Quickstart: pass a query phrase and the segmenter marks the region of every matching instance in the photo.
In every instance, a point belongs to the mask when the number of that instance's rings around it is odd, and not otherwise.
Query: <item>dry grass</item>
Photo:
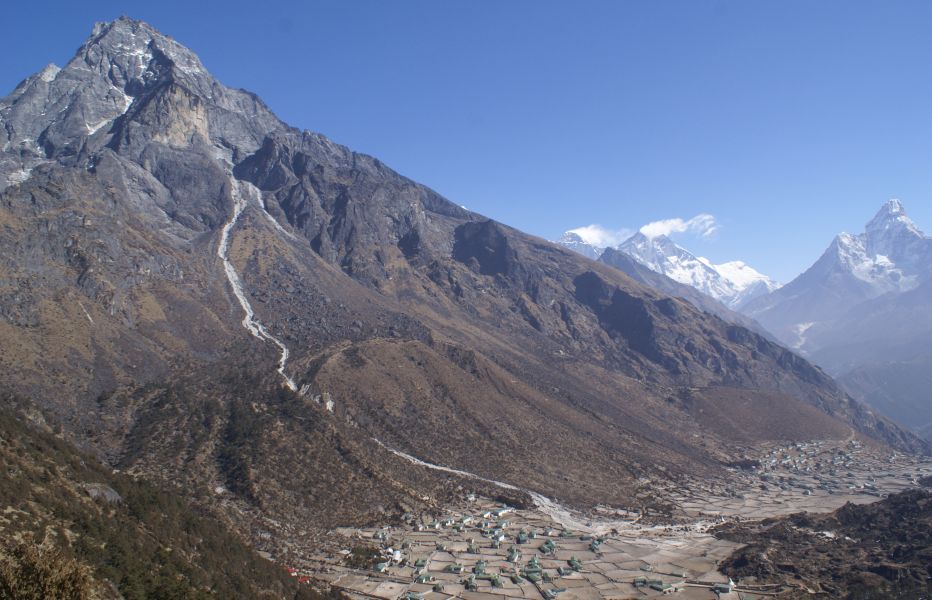
[[[91,600],[97,597],[91,575],[91,569],[86,565],[64,555],[62,551],[50,545],[22,542],[17,544],[0,547],[0,600]]]

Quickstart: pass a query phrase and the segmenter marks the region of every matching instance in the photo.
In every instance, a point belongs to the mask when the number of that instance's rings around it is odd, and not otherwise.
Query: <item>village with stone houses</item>
[[[777,597],[800,589],[804,584],[790,580],[782,584],[732,581],[717,568],[740,544],[714,537],[714,529],[727,522],[777,517],[800,511],[827,512],[848,503],[864,504],[917,485],[920,478],[932,475],[932,462],[909,456],[877,453],[858,442],[827,441],[773,446],[745,469],[734,468],[729,485],[698,480],[688,488],[659,490],[677,508],[674,517],[665,519],[601,507],[584,516],[555,504],[521,510],[469,493],[443,514],[405,514],[403,523],[369,528],[342,528],[333,532],[344,537],[348,546],[288,570],[304,582],[324,582],[355,600],[504,600],[525,598],[531,600],[616,600],[674,595],[690,599],[748,599]],[[350,560],[361,553],[363,565]]]

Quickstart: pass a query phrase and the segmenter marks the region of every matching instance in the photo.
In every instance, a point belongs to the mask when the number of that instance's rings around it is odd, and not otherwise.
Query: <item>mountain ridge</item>
[[[777,285],[769,278],[759,273],[742,261],[732,261],[717,265],[702,257],[697,257],[673,242],[670,238],[665,235],[651,237],[639,232],[621,244],[618,249],[627,253],[653,270],[669,276],[678,282],[687,284],[716,299],[732,309],[738,309],[756,296],[776,289]]]
[[[606,248],[598,258],[599,261],[622,271],[637,281],[671,296],[684,299],[702,311],[712,314],[727,322],[742,326],[766,337],[773,340],[772,335],[754,320],[740,313],[729,308],[722,303],[692,286],[675,280],[644,265],[629,254],[613,248]]]
[[[732,310],[738,310],[750,301],[779,287],[777,283],[740,260],[730,261],[716,265],[704,257],[698,257],[677,244],[665,234],[647,236],[644,232],[636,232],[616,246],[602,246],[587,240],[576,230],[569,230],[554,242],[594,260],[599,260],[607,250],[615,250],[623,252],[654,272],[664,275],[681,284],[688,285]]]

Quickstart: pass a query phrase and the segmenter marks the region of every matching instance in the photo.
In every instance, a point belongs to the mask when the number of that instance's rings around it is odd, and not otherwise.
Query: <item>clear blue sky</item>
[[[899,197],[919,226],[932,231],[932,2],[793,0],[544,2],[540,1],[250,1],[50,2],[32,0],[7,3],[0,45],[0,88],[7,90],[48,62],[65,63],[97,22],[124,14],[145,20],[192,48],[222,82],[256,91],[285,120],[372,155],[468,208],[549,239],[565,230],[595,222],[612,229],[636,228],[652,220],[713,214],[721,228],[711,241],[680,236],[681,244],[718,262],[739,258],[785,282],[814,261],[839,230],[859,231],[886,198]]]

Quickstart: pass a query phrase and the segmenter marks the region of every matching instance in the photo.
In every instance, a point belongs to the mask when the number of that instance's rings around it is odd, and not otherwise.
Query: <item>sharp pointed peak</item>
[[[905,212],[902,202],[897,198],[891,198],[884,204],[884,208],[890,211]]]
[[[884,203],[876,214],[875,219],[883,217],[895,217],[906,214],[905,208],[900,200],[896,198],[891,198]]]
[[[76,59],[85,62],[91,67],[107,70],[111,61],[124,64],[125,70],[138,71],[146,65],[142,63],[151,59],[154,52],[167,58],[178,71],[190,75],[204,75],[208,74],[195,53],[173,38],[162,33],[147,22],[122,16],[112,21],[96,23],[91,33],[79,50]]]
[[[893,198],[883,203],[872,219],[872,221],[876,221],[885,219],[890,220],[888,219],[906,218],[906,211],[902,202],[898,199]]]
[[[923,235],[908,216],[902,203],[899,199],[893,199],[887,200],[875,215],[867,224],[865,228],[865,233],[872,238],[877,236],[890,229],[897,231],[905,229],[919,236]]]

